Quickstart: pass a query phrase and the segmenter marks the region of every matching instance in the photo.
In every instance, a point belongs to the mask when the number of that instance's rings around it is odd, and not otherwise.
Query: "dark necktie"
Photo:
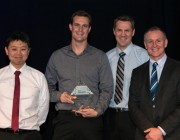
[[[118,55],[120,55],[117,66],[116,77],[116,82],[115,93],[114,100],[116,104],[119,104],[121,102],[122,98],[123,89],[124,75],[124,58],[125,54],[126,53],[122,52]]]
[[[154,102],[156,94],[157,94],[157,90],[158,82],[157,73],[156,66],[159,64],[156,62],[153,63],[153,68],[151,74],[151,79],[150,90],[152,97],[152,101]]]
[[[12,128],[14,132],[18,130],[19,128],[19,105],[20,91],[20,81],[19,76],[21,72],[19,71],[15,71],[15,81],[14,94],[13,103],[12,118]]]

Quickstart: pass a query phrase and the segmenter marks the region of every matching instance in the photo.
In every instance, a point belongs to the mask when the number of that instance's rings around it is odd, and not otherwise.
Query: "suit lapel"
[[[150,93],[150,88],[149,90],[150,85],[149,87],[150,83],[149,70],[149,61],[148,61],[145,66],[145,87],[147,87],[146,90],[147,93]]]
[[[170,66],[171,62],[170,64],[170,60],[168,57],[164,65],[164,67],[162,71],[158,86],[157,91],[157,97],[161,95],[161,91],[160,93],[162,87],[164,86],[167,80],[167,75],[169,75],[169,72],[172,70],[169,70],[173,67]]]
[[[150,102],[149,101],[150,105],[152,103],[151,100],[150,87],[150,82],[149,69],[149,65],[150,61],[148,61],[144,66],[144,73],[145,71],[144,75],[145,74],[144,78],[145,88],[146,91],[144,92],[146,92],[148,97],[146,98],[148,98]]]

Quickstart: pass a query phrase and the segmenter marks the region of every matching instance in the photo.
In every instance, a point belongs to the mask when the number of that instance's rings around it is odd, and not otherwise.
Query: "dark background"
[[[105,52],[115,47],[115,42],[114,37],[112,31],[113,21],[117,16],[126,14],[132,16],[135,20],[136,33],[133,39],[134,43],[143,47],[143,35],[145,31],[148,27],[156,25],[159,26],[166,31],[169,41],[169,45],[167,49],[167,54],[172,57],[176,59],[180,60],[178,49],[180,46],[179,38],[180,26],[180,0],[0,0],[0,68],[8,64],[9,63],[5,55],[4,48],[4,42],[8,35],[15,30],[21,30],[27,32],[31,38],[31,46],[32,48],[30,56],[28,60],[29,65],[44,72],[47,62],[52,52],[57,49],[65,45],[69,44],[70,38],[70,33],[68,27],[69,22],[71,16],[73,12],[80,9],[85,10],[91,14],[93,19],[92,30],[89,39],[90,44],[105,51]]]
[[[180,58],[178,50],[180,46],[179,38],[180,28],[180,0],[0,0],[0,68],[8,64],[9,62],[4,51],[4,43],[8,35],[15,30],[19,30],[27,32],[31,39],[31,53],[27,63],[31,66],[43,72],[44,72],[48,60],[53,51],[64,46],[69,44],[71,38],[68,26],[72,13],[77,10],[85,10],[91,14],[93,19],[92,30],[89,37],[90,44],[106,52],[107,51],[115,47],[115,43],[114,36],[112,31],[113,21],[118,15],[131,15],[135,20],[135,24],[136,32],[132,42],[143,47],[143,35],[147,28],[155,25],[160,27],[166,31],[169,40],[169,44],[166,50],[167,54],[171,57],[180,60]],[[46,123],[43,126],[41,130],[45,139],[50,140],[52,130],[51,125],[52,116],[54,116],[53,105],[51,105],[49,116]]]

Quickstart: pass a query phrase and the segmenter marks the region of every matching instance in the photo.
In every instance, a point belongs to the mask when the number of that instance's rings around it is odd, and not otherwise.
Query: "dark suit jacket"
[[[136,140],[145,140],[144,136],[145,136],[144,132],[143,131],[148,128],[160,126],[167,134],[164,138],[166,140],[180,140],[180,63],[168,57],[166,61],[163,69],[161,75],[158,86],[157,93],[155,100],[155,108],[152,107],[151,95],[149,90],[150,86],[149,69],[149,61],[145,63],[137,68],[133,70],[131,81],[130,90],[129,107],[131,116],[137,127],[136,134]]]

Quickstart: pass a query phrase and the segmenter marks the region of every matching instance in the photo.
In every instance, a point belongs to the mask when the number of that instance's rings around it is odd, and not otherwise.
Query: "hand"
[[[67,93],[68,92],[63,92],[60,96],[60,100],[63,104],[64,103],[74,104],[74,100],[78,97],[74,96],[73,96]]]
[[[161,130],[158,128],[148,128],[150,129],[146,129],[144,132],[148,134],[144,137],[148,140],[163,140],[163,136]]]
[[[85,107],[81,106],[78,110],[71,110],[74,112],[77,114],[78,114],[84,117],[97,117],[98,114],[96,110],[90,107],[83,108]]]

